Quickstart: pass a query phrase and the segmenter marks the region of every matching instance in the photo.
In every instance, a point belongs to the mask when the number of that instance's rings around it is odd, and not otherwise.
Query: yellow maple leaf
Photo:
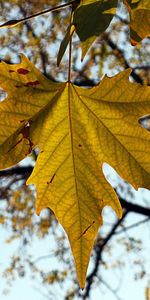
[[[101,214],[103,207],[107,205],[111,206],[120,218],[122,213],[120,204],[116,194],[105,178],[102,170],[103,162],[110,164],[123,178],[131,183],[136,188],[141,187],[150,188],[150,133],[142,128],[138,121],[141,116],[150,113],[150,88],[129,82],[128,78],[131,71],[127,70],[112,78],[105,77],[99,85],[91,89],[83,89],[70,83],[55,84],[44,77],[23,55],[21,63],[16,65],[9,65],[3,62],[0,65],[0,86],[8,93],[8,97],[0,105],[0,113],[1,117],[0,126],[0,169],[5,168],[15,164],[29,154],[35,146],[39,146],[39,153],[34,170],[27,182],[28,184],[35,183],[37,190],[36,208],[38,215],[45,206],[51,208],[68,235],[74,258],[80,286],[84,288],[87,268],[92,247],[99,228],[102,223],[102,218]]]

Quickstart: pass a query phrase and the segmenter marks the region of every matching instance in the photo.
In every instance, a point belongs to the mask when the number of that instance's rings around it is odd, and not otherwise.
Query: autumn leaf
[[[0,63],[0,86],[6,91],[8,96],[6,100],[1,103],[0,108],[1,121],[0,124],[0,155],[2,158],[0,162],[0,167],[1,169],[9,167],[17,163],[27,156],[32,151],[35,146],[30,138],[30,128],[32,121],[33,116],[37,114],[41,109],[41,105],[42,107],[45,102],[45,106],[51,100],[47,92],[51,92],[52,99],[58,91],[61,85],[57,84],[53,85],[53,83],[46,79],[33,65],[29,60],[22,55],[22,63],[15,65],[10,65],[3,62]]]
[[[116,11],[118,0],[110,0],[112,1],[106,0],[104,1],[100,0],[96,1],[90,0],[92,1],[83,0],[79,6],[77,8],[74,13],[73,19],[73,23],[76,29],[76,32],[79,37],[81,42],[82,54],[82,60],[90,47],[97,37],[105,31],[109,25]]]
[[[101,213],[104,206],[110,205],[121,218],[121,207],[117,195],[104,176],[102,168],[104,161],[112,166],[120,175],[137,189],[141,187],[150,188],[150,136],[149,132],[142,128],[138,121],[141,116],[150,113],[150,88],[129,82],[128,78],[131,71],[127,70],[112,78],[105,77],[99,85],[91,89],[82,89],[69,82],[60,84],[53,83],[45,78],[23,55],[21,63],[16,65],[9,65],[3,62],[0,65],[0,85],[7,92],[8,96],[0,105],[1,120],[0,125],[0,168],[6,168],[17,163],[31,152],[33,148],[39,146],[39,154],[33,172],[27,182],[28,184],[35,183],[37,190],[36,212],[39,214],[43,208],[48,207],[53,211],[65,230],[68,236],[75,261],[80,286],[84,288],[87,268],[92,247],[99,228],[102,223],[102,217]]]
[[[124,2],[126,5],[128,9],[130,16],[131,40],[131,41],[133,45],[138,43],[146,37],[150,36],[150,1],[148,0],[138,0],[140,1],[134,0],[124,0]]]
[[[114,0],[112,1],[106,0],[104,1],[100,0],[94,1],[82,0],[80,4],[77,8],[74,13],[73,23],[76,28],[77,33],[81,42],[82,54],[82,60],[92,44],[99,35],[105,32],[111,21],[116,11],[118,1]],[[150,35],[150,0],[124,0],[124,4],[125,4],[129,12],[130,16],[130,22],[129,22],[131,38],[131,43],[134,45],[142,41],[141,40]]]

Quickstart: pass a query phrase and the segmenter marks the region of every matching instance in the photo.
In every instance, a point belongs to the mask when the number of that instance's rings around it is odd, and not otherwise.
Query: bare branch
[[[88,276],[86,281],[87,283],[85,290],[85,292],[82,298],[84,300],[88,298],[90,294],[93,282],[94,277],[97,276],[99,270],[100,264],[101,259],[102,261],[102,254],[103,250],[114,234],[117,228],[118,228],[125,218],[128,212],[129,211],[125,211],[123,215],[122,219],[118,220],[114,225],[111,230],[108,234],[106,238],[104,239],[103,240],[101,245],[96,245],[96,256],[94,268],[90,275]]]
[[[38,16],[46,14],[52,12],[60,10],[66,7],[73,6],[78,1],[74,0],[68,3],[63,4],[53,8],[50,8],[46,10],[42,11],[27,17],[21,19],[15,20],[10,20],[0,25],[0,28],[11,28],[16,26],[27,21],[28,20],[30,20]]]
[[[117,50],[120,56],[123,60],[125,68],[128,69],[126,68],[131,68],[131,67],[127,60],[126,59],[124,54],[122,50],[109,38],[108,34],[106,34],[104,35],[105,39],[112,50]],[[133,68],[132,71],[131,75],[134,80],[138,83],[143,84],[143,81],[140,75],[137,74]]]
[[[121,197],[119,195],[119,199],[123,208],[125,208],[128,212],[132,212],[136,213],[150,217],[150,208],[145,207],[138,205],[132,203],[125,200]]]

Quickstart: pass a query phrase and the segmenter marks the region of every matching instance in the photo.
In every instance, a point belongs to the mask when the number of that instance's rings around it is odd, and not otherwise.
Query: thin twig
[[[145,218],[144,220],[137,222],[133,224],[118,231],[113,234],[117,235],[120,234],[128,230],[132,229],[145,223],[150,221],[150,217]]]
[[[96,276],[99,270],[100,264],[101,259],[102,261],[102,254],[103,250],[110,240],[114,234],[116,230],[120,225],[123,221],[128,213],[128,211],[125,211],[123,215],[122,219],[119,220],[115,223],[110,232],[107,236],[103,241],[101,245],[97,245],[96,254],[95,265],[93,270],[89,275],[87,278],[87,284],[86,286],[84,295],[82,297],[83,300],[87,299],[89,297],[91,290],[91,289],[93,282],[94,277]]]
[[[69,61],[68,76],[68,81],[70,84],[71,80],[71,69],[72,55],[72,40],[73,32],[70,32],[70,36],[69,47]],[[73,7],[72,9],[70,19],[70,26],[72,21]]]
[[[53,8],[50,8],[46,10],[42,11],[27,17],[21,19],[15,20],[9,20],[9,21],[4,23],[0,25],[0,28],[8,28],[17,26],[17,25],[26,21],[34,18],[38,16],[46,14],[52,12],[60,10],[66,7],[72,6],[72,5],[76,3],[76,0],[74,0],[68,3],[63,4]]]
[[[116,290],[115,290],[105,281],[100,277],[99,279],[102,284],[106,286],[108,290],[112,293],[117,300],[121,300],[121,298],[116,294]]]
[[[118,45],[114,43],[108,35],[106,32],[104,35],[104,37],[107,43],[112,50],[117,50],[120,56],[123,60],[124,65],[125,69],[130,68],[131,68],[130,64],[128,62],[125,57],[125,55],[122,49],[121,49],[117,46]],[[143,80],[140,75],[137,74],[133,68],[132,67],[132,71],[131,75],[134,80],[138,83],[143,84]]]

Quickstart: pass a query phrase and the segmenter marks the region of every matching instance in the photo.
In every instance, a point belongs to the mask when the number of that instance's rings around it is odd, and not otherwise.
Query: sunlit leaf
[[[141,187],[150,188],[150,135],[148,131],[142,128],[138,121],[141,116],[150,113],[150,88],[129,82],[128,78],[130,70],[125,71],[112,78],[105,77],[99,85],[91,89],[83,89],[70,83],[55,84],[45,78],[23,55],[22,62],[16,65],[0,64],[0,86],[8,93],[8,97],[0,105],[1,120],[0,125],[0,168],[6,168],[17,163],[31,152],[34,147],[39,146],[39,154],[33,172],[28,180],[28,184],[35,183],[37,190],[36,208],[38,215],[44,207],[48,207],[53,211],[68,235],[74,258],[80,286],[84,287],[87,268],[92,247],[100,225],[102,225],[102,208],[109,204],[121,218],[121,207],[115,192],[106,179],[103,173],[103,163],[105,162],[112,166],[120,175],[137,189]]]

